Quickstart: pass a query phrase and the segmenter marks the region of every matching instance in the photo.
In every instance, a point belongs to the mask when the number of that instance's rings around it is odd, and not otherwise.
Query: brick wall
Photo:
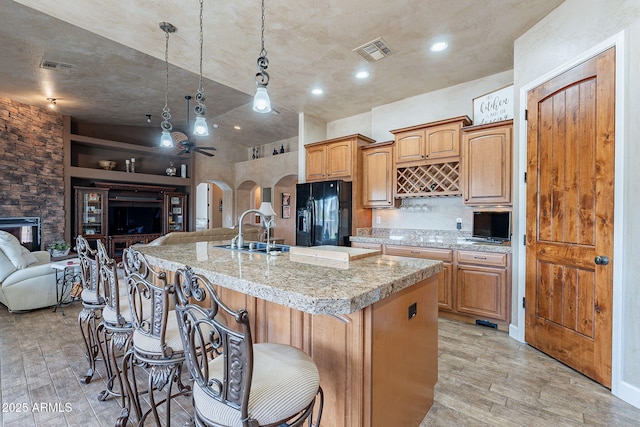
[[[61,115],[46,109],[23,104],[0,96],[0,169],[1,173],[0,186],[0,217],[32,216],[41,218],[43,248],[52,241],[64,239],[64,183],[63,160],[63,119]]]

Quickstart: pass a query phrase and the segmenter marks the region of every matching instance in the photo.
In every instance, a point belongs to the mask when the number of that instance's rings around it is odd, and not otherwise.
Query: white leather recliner
[[[4,304],[10,311],[21,311],[53,306],[57,303],[56,290],[56,274],[51,265],[49,251],[38,251],[30,252],[25,248],[21,246],[17,238],[9,233],[0,230],[0,303]]]

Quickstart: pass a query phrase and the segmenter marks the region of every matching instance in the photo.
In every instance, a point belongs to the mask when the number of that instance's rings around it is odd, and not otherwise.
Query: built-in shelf
[[[179,186],[191,186],[191,178],[184,178],[172,176],[140,173],[130,173],[119,171],[112,171],[100,169],[77,167],[72,166],[70,169],[70,176],[74,178],[80,178],[92,180],[96,180],[118,182],[131,182],[147,184],[153,184]]]

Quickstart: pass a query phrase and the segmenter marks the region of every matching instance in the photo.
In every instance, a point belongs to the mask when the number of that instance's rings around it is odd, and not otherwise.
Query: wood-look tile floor
[[[640,425],[640,410],[613,396],[608,390],[530,347],[509,338],[506,333],[482,327],[441,319],[439,329],[439,379],[435,392],[435,403],[420,426],[563,426],[586,425],[627,426]],[[5,427],[46,426],[113,426],[120,413],[118,399],[99,401],[97,395],[105,388],[104,369],[100,361],[92,383],[86,385],[79,382],[87,368],[77,322],[80,304],[65,307],[66,316],[48,309],[12,315],[0,304],[0,401],[2,405],[0,424]],[[172,407],[171,425],[182,426],[189,417],[191,406],[190,397],[180,397]]]

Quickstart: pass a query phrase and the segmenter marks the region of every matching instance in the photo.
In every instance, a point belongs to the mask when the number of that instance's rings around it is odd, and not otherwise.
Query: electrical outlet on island
[[[457,218],[456,221],[456,228],[459,230],[461,230],[462,226],[462,218]]]

